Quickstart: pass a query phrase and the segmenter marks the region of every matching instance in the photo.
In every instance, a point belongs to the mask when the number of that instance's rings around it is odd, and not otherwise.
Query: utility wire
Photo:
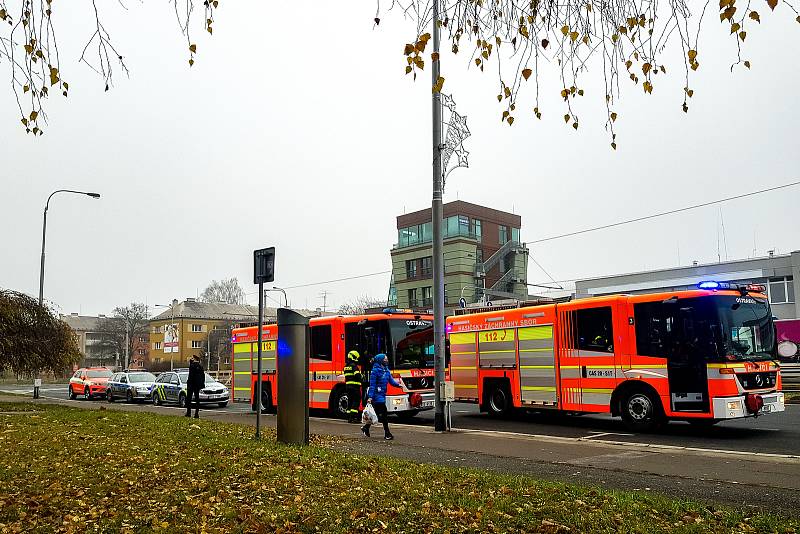
[[[730,201],[795,186],[800,185],[800,181],[799,181],[725,198],[658,213],[617,222],[605,225],[594,227],[525,242],[524,244],[529,245],[540,243],[553,240],[587,233],[651,219],[673,214]]]
[[[525,242],[522,244],[529,245],[587,233],[647,220],[713,205],[747,197],[800,185],[800,180],[795,182],[738,195],[676,209],[670,210],[636,218],[562,234]],[[329,280],[283,287],[283,289],[294,289],[365,278],[382,275],[391,274],[391,270],[375,272]],[[535,264],[555,283],[560,285],[560,282],[571,282],[579,279],[557,281],[531,256]],[[253,291],[245,295],[255,294]],[[527,284],[536,286],[538,284]]]

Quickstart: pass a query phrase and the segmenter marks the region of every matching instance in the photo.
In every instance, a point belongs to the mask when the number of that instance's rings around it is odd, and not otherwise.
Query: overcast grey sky
[[[276,285],[287,286],[389,270],[396,215],[429,206],[431,193],[430,76],[413,83],[404,73],[403,44],[413,37],[413,26],[397,13],[385,14],[378,30],[373,28],[374,3],[317,2],[311,15],[305,2],[225,2],[218,12],[213,38],[197,33],[198,55],[192,70],[172,12],[163,2],[132,3],[126,13],[115,2],[106,5],[106,24],[131,69],[131,77],[118,76],[114,89],[104,94],[101,81],[75,61],[91,29],[76,16],[60,20],[62,75],[71,85],[70,99],[52,98],[45,135],[37,140],[21,132],[8,83],[0,93],[0,285],[37,295],[42,208],[50,191],[64,187],[101,192],[102,200],[66,195],[53,198],[49,214],[45,295],[64,313],[98,314],[137,300],[151,304],[195,296],[212,279],[238,276],[253,303],[252,249],[277,246]],[[683,81],[676,48],[669,77],[659,77],[652,96],[622,80],[623,97],[618,106],[618,151],[611,151],[604,123],[601,70],[586,77],[586,95],[579,103],[580,131],[565,126],[555,69],[543,72],[542,121],[533,119],[533,87],[521,95],[514,127],[500,123],[496,75],[468,69],[467,56],[442,55],[446,92],[452,93],[473,134],[467,142],[471,167],[451,173],[444,201],[460,199],[521,214],[523,241],[795,181],[800,167],[797,46],[800,28],[791,16],[762,13],[762,26],[749,28],[744,56],[754,63],[751,71],[729,69],[735,53],[725,26],[707,16],[689,115],[681,111]],[[717,260],[720,209],[713,207],[620,228],[536,245],[530,252],[555,278],[562,280]],[[798,210],[800,187],[722,205],[729,259],[800,249]],[[361,293],[386,298],[389,275],[289,290],[293,306],[321,307],[320,291],[329,290],[329,308]],[[531,263],[529,282],[546,282],[549,278]]]

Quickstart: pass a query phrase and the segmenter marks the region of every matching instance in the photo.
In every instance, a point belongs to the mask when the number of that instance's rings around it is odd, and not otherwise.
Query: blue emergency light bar
[[[732,289],[747,292],[757,292],[762,293],[766,291],[766,286],[758,284],[737,284],[728,282],[708,281],[703,281],[697,285],[698,289],[713,290],[727,290]]]

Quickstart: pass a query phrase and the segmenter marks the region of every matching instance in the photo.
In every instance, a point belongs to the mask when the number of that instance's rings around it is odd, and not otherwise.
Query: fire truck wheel
[[[489,415],[496,417],[505,416],[510,413],[512,406],[511,396],[507,384],[500,382],[498,383],[494,383],[488,393],[487,406]]]
[[[346,389],[341,386],[334,394],[330,407],[331,417],[342,419],[348,418],[349,400]]]
[[[629,393],[622,401],[621,412],[622,417],[626,425],[630,430],[637,431],[650,431],[655,429],[659,426],[661,417],[655,401],[650,393],[640,390]]]
[[[272,401],[270,387],[269,383],[262,383],[261,408],[261,414],[273,413],[274,408]],[[258,408],[254,399],[250,409],[254,412],[258,409]]]

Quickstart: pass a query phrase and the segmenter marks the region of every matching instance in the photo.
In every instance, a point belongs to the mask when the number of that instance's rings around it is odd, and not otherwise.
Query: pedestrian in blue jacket
[[[389,430],[387,418],[388,413],[386,405],[386,394],[387,384],[390,383],[396,387],[401,387],[401,384],[393,378],[388,367],[387,358],[385,354],[382,353],[375,356],[372,369],[370,375],[370,383],[367,396],[368,396],[367,402],[371,403],[379,419],[383,426],[385,434],[385,440],[392,440],[393,436]],[[370,437],[370,424],[367,424],[362,427],[362,432],[366,437]]]

